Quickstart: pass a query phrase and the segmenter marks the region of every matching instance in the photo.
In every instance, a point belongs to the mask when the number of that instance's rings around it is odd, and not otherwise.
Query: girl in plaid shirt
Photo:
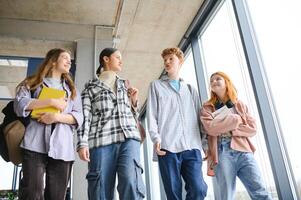
[[[116,73],[122,70],[122,59],[120,51],[114,48],[106,48],[100,54],[99,59],[100,65],[97,71],[98,77],[91,80],[86,84],[82,94],[82,98],[84,118],[83,126],[78,132],[78,142],[77,146],[79,157],[84,161],[88,161],[88,173],[86,177],[88,181],[88,193],[89,199],[113,199],[116,175],[118,173],[118,184],[117,188],[120,199],[143,199],[145,195],[145,187],[142,178],[142,168],[140,164],[140,135],[134,117],[136,113],[138,92],[137,88],[127,88],[124,79],[120,78]]]

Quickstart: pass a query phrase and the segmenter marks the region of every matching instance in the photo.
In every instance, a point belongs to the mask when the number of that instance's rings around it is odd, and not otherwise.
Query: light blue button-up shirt
[[[67,114],[71,114],[75,119],[77,123],[75,125],[71,125],[62,123],[56,123],[54,130],[52,131],[51,125],[40,123],[33,119],[31,119],[29,124],[26,128],[24,138],[21,144],[22,148],[36,152],[47,154],[49,157],[66,161],[75,161],[75,153],[73,139],[73,131],[78,127],[80,127],[83,121],[82,106],[80,93],[77,90],[77,94],[74,100],[70,99],[71,92],[67,84],[64,81],[63,86],[64,90],[68,92],[68,104],[63,113]],[[26,110],[26,109],[32,100],[37,97],[40,92],[41,87],[37,88],[32,97],[31,96],[30,91],[23,86],[17,93],[14,103],[14,108],[17,115],[23,117],[27,117],[31,112]]]
[[[178,92],[180,88],[180,80],[170,80],[169,82],[172,87]]]
[[[202,150],[202,139],[203,137],[203,142],[206,146],[207,141],[205,135],[202,135],[201,131],[199,115],[200,109],[200,101],[197,92],[193,87],[191,93],[187,85],[180,79],[180,87],[178,92],[171,85],[167,76],[163,76],[160,80],[156,80],[151,83],[149,90],[147,104],[147,113],[148,131],[153,142],[153,143],[160,142],[161,144],[161,148],[169,151],[175,153],[181,152],[186,150],[197,149]],[[154,155],[154,160],[156,160],[156,155]]]

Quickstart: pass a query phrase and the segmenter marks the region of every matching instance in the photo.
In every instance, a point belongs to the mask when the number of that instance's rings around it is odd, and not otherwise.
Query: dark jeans
[[[176,153],[172,153],[166,150],[166,155],[162,156],[158,156],[159,166],[160,171],[166,195],[168,200],[182,200],[182,176],[185,182],[185,190],[187,191],[186,200],[202,200],[206,197],[207,191],[207,185],[203,179],[202,170],[202,161],[201,152],[196,149]]]
[[[60,160],[56,160],[51,158],[46,155],[48,154],[43,154],[23,149],[23,159],[22,163],[23,177],[20,184],[19,193],[19,200],[65,200],[66,192],[73,162],[67,162]],[[45,183],[45,190],[44,187],[44,173],[46,178]]]

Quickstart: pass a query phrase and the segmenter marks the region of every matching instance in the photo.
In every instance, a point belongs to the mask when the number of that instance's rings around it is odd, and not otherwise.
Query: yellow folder
[[[47,87],[43,87],[39,95],[38,99],[44,100],[42,99],[59,98],[64,98],[65,96],[66,95],[64,90],[60,90],[52,88]],[[47,113],[51,112],[53,113],[57,113],[61,112],[56,108],[51,106],[47,107],[40,108],[34,109],[33,109],[31,113],[31,117],[34,118],[38,118],[40,113]]]

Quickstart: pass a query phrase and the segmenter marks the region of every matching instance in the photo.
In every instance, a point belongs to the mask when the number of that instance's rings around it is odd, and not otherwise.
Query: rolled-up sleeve
[[[77,146],[77,150],[78,150],[83,147],[88,147],[88,139],[90,128],[92,118],[91,101],[88,89],[84,89],[84,90],[81,95],[82,101],[83,116],[83,120],[82,127],[81,125],[77,132],[78,141]]]
[[[158,129],[158,101],[155,89],[155,84],[153,83],[155,82],[151,83],[148,94],[147,105],[147,113],[148,131],[149,133],[152,141],[154,142],[152,143],[157,143],[157,142],[161,143],[161,138]]]
[[[75,118],[76,121],[76,125],[75,128],[78,129],[82,126],[83,120],[82,103],[81,98],[79,91],[77,91],[77,94],[75,100],[74,98],[74,103],[72,109],[73,110],[69,113]]]
[[[31,110],[26,110],[30,103],[34,100],[31,96],[30,90],[25,87],[26,86],[21,86],[18,90],[16,96],[14,100],[14,110],[17,116],[22,117],[26,117],[30,114]]]

